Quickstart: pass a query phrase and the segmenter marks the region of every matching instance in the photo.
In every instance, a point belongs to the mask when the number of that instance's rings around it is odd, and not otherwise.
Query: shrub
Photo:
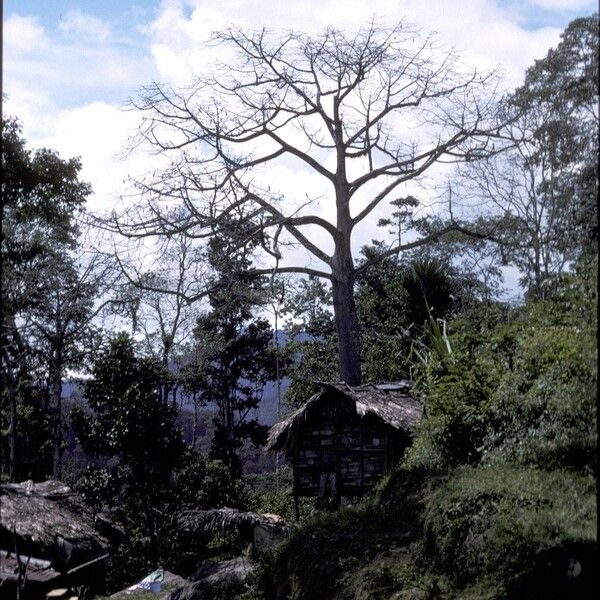
[[[594,478],[562,470],[550,472],[530,467],[503,466],[491,468],[460,467],[428,494],[425,503],[425,528],[428,547],[437,565],[459,585],[465,585],[483,578],[502,588],[518,593],[522,582],[536,572],[550,553],[572,553],[588,570],[587,551],[595,546],[597,521]],[[567,585],[566,573],[558,570],[551,575],[557,585]]]

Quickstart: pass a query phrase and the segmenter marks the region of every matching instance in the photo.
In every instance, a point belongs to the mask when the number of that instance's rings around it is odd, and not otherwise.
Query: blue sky
[[[155,17],[161,9],[161,3],[155,0],[136,0],[132,2],[121,0],[4,0],[5,15],[12,12],[37,16],[40,22],[50,28],[56,25],[69,11],[78,10],[90,15],[109,21],[118,27],[127,27],[133,22],[143,22]],[[595,9],[598,3],[576,0],[540,0],[539,2],[522,0],[499,0],[495,3],[502,8],[513,11],[524,29],[533,30],[540,27],[563,27],[572,19],[583,14],[588,14]],[[187,6],[188,11],[193,10],[193,3]]]

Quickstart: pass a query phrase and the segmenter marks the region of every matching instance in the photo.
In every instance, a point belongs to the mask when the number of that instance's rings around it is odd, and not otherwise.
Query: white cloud
[[[39,25],[35,18],[12,14],[5,23],[4,69],[4,91],[13,102],[10,106],[22,120],[42,121],[50,116],[53,110],[97,100],[124,101],[141,84],[151,78],[154,72],[152,57],[140,51],[132,44],[113,39],[108,25],[99,19],[83,14],[80,10],[68,12],[58,25],[59,35],[52,36]]]
[[[6,21],[3,26],[4,40],[4,52],[8,55],[22,55],[33,54],[45,49],[49,44],[49,40],[42,26],[40,26],[35,17],[24,17],[17,14],[12,14]]]
[[[137,114],[129,112],[124,112],[117,106],[102,102],[94,102],[74,109],[59,111],[40,133],[36,143],[54,149],[64,158],[80,156],[82,161],[81,179],[92,183],[93,194],[88,200],[88,208],[97,211],[104,211],[114,206],[118,194],[123,192],[126,187],[125,183],[129,175],[141,175],[149,165],[148,157],[132,155],[128,160],[123,160],[120,156],[137,123]]]
[[[438,40],[444,47],[456,49],[469,66],[490,70],[501,66],[506,76],[506,88],[511,89],[520,83],[525,70],[535,59],[543,56],[550,46],[558,42],[561,29],[552,27],[530,31],[520,26],[518,16],[514,9],[499,6],[492,0],[463,0],[459,5],[442,0],[372,0],[369,4],[359,0],[307,0],[291,3],[275,3],[269,0],[255,0],[251,2],[223,0],[217,10],[205,0],[165,1],[158,16],[147,29],[152,45],[153,54],[162,79],[178,85],[190,80],[194,73],[202,72],[213,59],[224,60],[223,49],[207,49],[204,45],[211,32],[233,25],[256,30],[265,26],[277,30],[297,30],[315,34],[332,24],[351,33],[374,17],[382,24],[391,25],[403,20],[419,29],[425,34],[436,30]],[[543,2],[559,2],[559,0],[539,0]]]
[[[585,9],[594,10],[596,7],[595,3],[588,0],[530,0],[530,3],[550,11],[566,11],[564,10],[572,11]]]
[[[133,155],[125,161],[116,159],[137,117],[131,113],[123,113],[118,107],[136,87],[155,78],[177,86],[187,83],[192,75],[202,73],[214,60],[228,60],[221,49],[204,45],[212,31],[236,24],[248,29],[270,28],[318,33],[331,24],[352,32],[376,15],[380,23],[390,25],[404,19],[426,33],[437,29],[439,43],[447,48],[455,47],[467,65],[486,70],[501,66],[506,74],[505,88],[509,90],[520,84],[526,68],[558,43],[561,29],[556,27],[528,30],[521,26],[520,16],[513,7],[500,6],[495,0],[464,0],[459,4],[438,0],[373,0],[369,3],[359,0],[306,0],[288,3],[277,3],[267,0],[222,0],[216,5],[206,0],[167,0],[162,3],[153,21],[143,24],[149,13],[130,11],[123,18],[131,22],[131,37],[117,39],[115,23],[103,21],[77,10],[68,12],[58,26],[59,36],[51,38],[34,17],[11,15],[5,23],[5,90],[9,95],[8,108],[23,119],[26,134],[33,146],[46,145],[60,151],[63,156],[81,155],[83,164],[82,177],[92,183],[95,194],[89,205],[95,209],[108,208],[123,190],[127,174],[142,174],[148,165],[148,157]],[[281,186],[281,191],[298,202],[307,197],[323,197],[316,208],[319,214],[332,221],[334,217],[329,191],[320,178],[292,161],[283,161],[261,175],[260,180]],[[578,0],[531,0],[539,5],[557,10],[585,5]],[[374,228],[364,227],[352,242],[358,247],[372,236]],[[327,247],[328,239],[315,233],[319,243]],[[70,106],[65,105],[65,96],[69,96]]]

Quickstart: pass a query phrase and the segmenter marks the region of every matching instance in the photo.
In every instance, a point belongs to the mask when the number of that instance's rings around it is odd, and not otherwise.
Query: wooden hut
[[[274,451],[284,450],[293,467],[295,496],[331,496],[338,502],[340,497],[358,495],[372,489],[385,473],[399,461],[410,442],[412,433],[422,414],[422,405],[410,395],[410,381],[402,381],[380,385],[370,384],[352,387],[342,383],[320,383],[321,389],[300,408],[272,427],[268,434],[267,449]]]

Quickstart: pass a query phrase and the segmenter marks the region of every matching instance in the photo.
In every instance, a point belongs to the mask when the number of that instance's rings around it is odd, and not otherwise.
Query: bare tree
[[[119,283],[114,305],[132,321],[132,331],[142,333],[147,352],[158,360],[165,370],[169,370],[178,348],[182,348],[190,334],[194,323],[194,313],[186,298],[195,294],[200,287],[206,287],[204,280],[207,275],[204,255],[185,234],[180,233],[163,240],[154,250],[155,259],[145,270],[136,264],[138,255],[143,251],[139,248],[130,248],[127,256],[122,249],[113,251],[112,257],[116,261]],[[165,395],[169,389],[165,385]]]
[[[506,107],[516,115],[506,133],[514,141],[508,152],[480,161],[461,170],[464,176],[462,190],[487,202],[503,227],[497,229],[503,236],[505,258],[522,272],[521,283],[534,298],[542,298],[547,292],[547,282],[577,260],[597,253],[598,124],[599,85],[598,80],[598,14],[590,17],[573,20],[561,36],[561,42],[544,57],[528,69],[523,85],[509,98]]]
[[[557,169],[547,149],[549,145],[545,138],[534,135],[536,124],[544,117],[532,108],[511,125],[510,131],[515,143],[508,151],[471,164],[460,170],[462,179],[461,193],[463,197],[477,198],[488,205],[488,219],[496,222],[495,230],[500,242],[498,249],[503,256],[503,262],[514,264],[522,274],[521,283],[533,297],[540,298],[544,297],[544,282],[551,276],[561,272],[574,255],[566,243],[567,215],[564,196],[559,187]]]
[[[494,76],[465,71],[454,53],[440,50],[431,36],[424,37],[402,23],[390,30],[373,23],[351,36],[332,28],[315,37],[292,32],[279,37],[264,30],[252,34],[233,28],[216,35],[213,43],[232,49],[232,59],[186,89],[174,90],[156,83],[145,88],[133,106],[143,118],[136,144],[149,143],[159,152],[174,156],[169,168],[137,184],[147,203],[116,217],[118,231],[127,236],[169,235],[182,231],[195,239],[230,233],[232,222],[243,223],[249,239],[261,235],[255,273],[296,273],[316,276],[331,281],[337,334],[339,338],[341,378],[350,384],[360,383],[360,343],[353,291],[356,276],[371,265],[368,260],[357,267],[351,243],[358,226],[369,221],[375,210],[406,183],[418,179],[437,163],[476,159],[490,150],[490,137],[500,134],[494,122]],[[299,204],[257,181],[255,174],[282,161],[305,167],[322,178],[324,198],[335,207],[335,218],[329,221],[320,214],[313,198]],[[391,240],[378,259],[427,243],[460,226],[452,219],[443,228],[416,240],[403,230],[403,241]],[[285,263],[287,244],[301,245],[316,261],[316,265]],[[174,220],[163,208],[178,201],[187,211]],[[324,235],[329,243],[318,242]]]

